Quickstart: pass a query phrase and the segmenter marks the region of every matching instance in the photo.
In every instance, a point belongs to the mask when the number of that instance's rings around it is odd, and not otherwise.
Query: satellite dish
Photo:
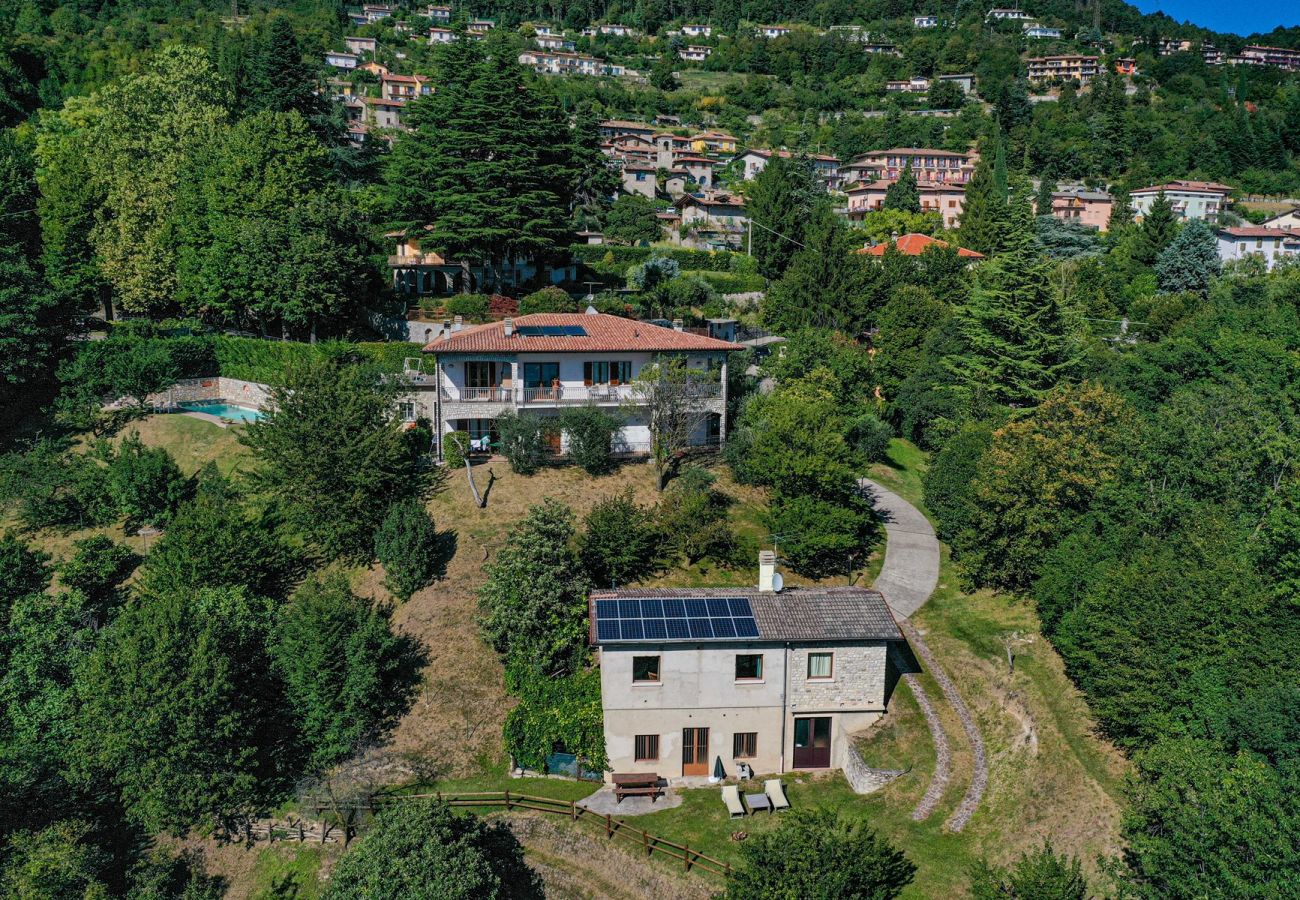
[[[783,576],[778,572],[773,575],[772,584],[774,592],[780,592],[783,588]]]

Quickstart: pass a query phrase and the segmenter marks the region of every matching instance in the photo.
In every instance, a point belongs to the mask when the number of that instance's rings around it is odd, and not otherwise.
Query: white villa
[[[1227,262],[1257,256],[1263,260],[1270,271],[1280,259],[1300,257],[1300,229],[1290,229],[1282,227],[1245,226],[1219,229],[1216,236],[1218,253],[1221,260]]]
[[[1184,180],[1177,180],[1167,183],[1134,190],[1129,194],[1136,218],[1139,222],[1148,212],[1159,195],[1163,193],[1170,202],[1176,217],[1183,220],[1200,219],[1214,223],[1229,201],[1232,187],[1221,183]]]
[[[691,394],[700,414],[698,428],[691,441],[698,446],[717,446],[725,440],[727,356],[742,347],[726,340],[685,330],[678,321],[670,327],[590,311],[580,314],[535,314],[443,332],[423,349],[434,361],[434,370],[414,385],[411,414],[423,414],[436,423],[438,457],[442,457],[444,436],[451,431],[467,431],[473,441],[497,441],[495,418],[507,412],[555,418],[566,407],[594,404],[621,415],[625,419],[614,438],[614,453],[637,454],[649,452],[651,436],[649,417],[636,409],[646,401],[634,383],[646,368],[665,356],[681,358],[692,372]],[[551,447],[556,454],[566,452],[566,437],[557,434]],[[710,325],[709,332],[726,334]]]
[[[776,590],[774,552],[760,552],[758,588],[642,589],[595,591],[589,596],[590,640],[599,653],[606,748],[612,772],[653,772],[672,783],[710,776],[720,761],[725,775],[734,777],[743,763],[759,774],[845,768],[854,736],[884,716],[904,655],[890,651],[906,642],[881,593],[858,587]]]

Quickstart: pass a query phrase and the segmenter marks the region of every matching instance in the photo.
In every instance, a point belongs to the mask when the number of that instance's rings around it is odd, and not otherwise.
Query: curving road
[[[884,523],[887,541],[882,569],[874,584],[894,612],[905,635],[955,711],[971,746],[974,766],[971,783],[961,802],[945,824],[949,831],[961,831],[977,809],[988,783],[988,770],[985,746],[968,708],[945,671],[938,663],[917,630],[907,619],[925,604],[938,584],[941,550],[932,525],[916,507],[895,493],[869,479],[862,479],[862,485],[874,494],[874,504]],[[923,687],[914,674],[904,675],[922,710],[936,747],[936,769],[930,786],[912,814],[912,818],[919,821],[928,817],[940,801],[950,775],[948,742]]]

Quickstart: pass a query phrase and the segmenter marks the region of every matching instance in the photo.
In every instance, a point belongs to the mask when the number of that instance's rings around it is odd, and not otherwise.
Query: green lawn
[[[886,460],[875,464],[868,470],[868,476],[924,511],[922,479],[928,464],[928,455],[908,441],[895,438],[890,441]]]
[[[248,896],[253,900],[281,900],[286,897],[295,900],[315,900],[322,895],[323,887],[319,876],[325,853],[318,847],[295,843],[283,843],[263,848],[258,854],[252,875],[252,884]]]

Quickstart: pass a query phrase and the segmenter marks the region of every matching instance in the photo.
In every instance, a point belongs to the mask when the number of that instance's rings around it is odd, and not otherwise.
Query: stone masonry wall
[[[854,745],[850,744],[847,750],[843,771],[846,779],[857,794],[868,794],[879,790],[906,772],[902,770],[875,769],[867,766]]]
[[[166,406],[173,403],[222,400],[258,409],[264,408],[269,398],[269,387],[263,384],[221,377],[183,379],[166,391],[149,395],[145,403],[154,406]]]
[[[843,710],[848,711],[883,710],[887,672],[887,649],[884,643],[852,646],[802,647],[792,651],[789,678],[790,709],[794,713]],[[807,679],[809,652],[834,652],[832,679]]]

